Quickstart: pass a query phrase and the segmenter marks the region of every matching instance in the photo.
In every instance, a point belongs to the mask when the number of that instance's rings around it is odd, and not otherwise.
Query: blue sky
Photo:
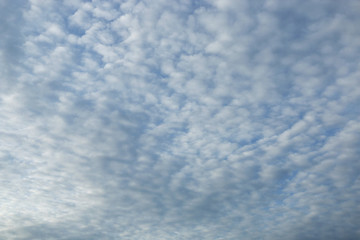
[[[360,3],[356,0],[333,1],[303,0],[234,1],[230,0],[142,0],[62,0],[0,0],[0,198],[0,239],[192,239],[233,240],[237,239],[342,240],[360,239],[360,107]]]

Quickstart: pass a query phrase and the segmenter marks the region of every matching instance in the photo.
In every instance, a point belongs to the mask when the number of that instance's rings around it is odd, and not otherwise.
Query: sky
[[[360,2],[356,0],[137,0],[0,0],[0,239],[72,239],[181,240],[185,239],[234,240],[242,239],[271,240],[279,239],[298,240],[360,240]]]

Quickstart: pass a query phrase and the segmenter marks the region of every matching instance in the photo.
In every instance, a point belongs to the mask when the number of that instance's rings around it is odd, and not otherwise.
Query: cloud
[[[26,3],[1,1],[1,27],[4,37],[0,45],[1,59],[0,126],[1,206],[0,237],[7,239],[222,239],[358,239],[360,234],[355,222],[359,217],[359,149],[360,137],[358,103],[360,99],[358,60],[359,14],[356,1],[334,2],[262,1],[172,1],[40,1],[32,0]]]
[[[20,0],[10,2],[4,1],[0,1],[0,6],[2,9],[0,29],[2,33],[2,40],[0,44],[1,51],[0,52],[0,62],[2,66],[0,72],[2,79],[0,91],[5,92],[10,90],[13,84],[12,83],[16,77],[18,68],[20,64],[19,59],[22,57],[23,53],[21,46],[24,40],[21,32],[21,28],[17,27],[22,25],[23,21],[22,14],[22,10],[26,3]]]

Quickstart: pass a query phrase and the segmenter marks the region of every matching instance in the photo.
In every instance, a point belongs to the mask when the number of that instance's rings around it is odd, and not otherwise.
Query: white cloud
[[[353,0],[342,3],[310,1],[303,3],[296,1],[200,1],[171,2],[165,1],[32,1],[26,5],[21,1],[1,2],[1,28],[5,39],[0,44],[1,61],[0,122],[0,191],[3,195],[1,203],[0,237],[6,239],[24,239],[44,237],[51,239],[240,239],[358,239],[360,234],[355,224],[359,214],[357,200],[359,196],[359,111],[357,107],[360,96],[358,63],[359,13]]]

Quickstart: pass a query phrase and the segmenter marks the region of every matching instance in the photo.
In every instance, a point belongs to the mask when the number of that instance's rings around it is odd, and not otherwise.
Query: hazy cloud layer
[[[360,216],[360,65],[360,3],[355,0],[335,1],[299,0],[239,1],[223,0],[153,1],[117,0],[109,1],[56,0],[0,1],[0,27],[2,34],[0,42],[0,239],[172,239],[323,239],[354,240],[360,238],[359,220]]]

